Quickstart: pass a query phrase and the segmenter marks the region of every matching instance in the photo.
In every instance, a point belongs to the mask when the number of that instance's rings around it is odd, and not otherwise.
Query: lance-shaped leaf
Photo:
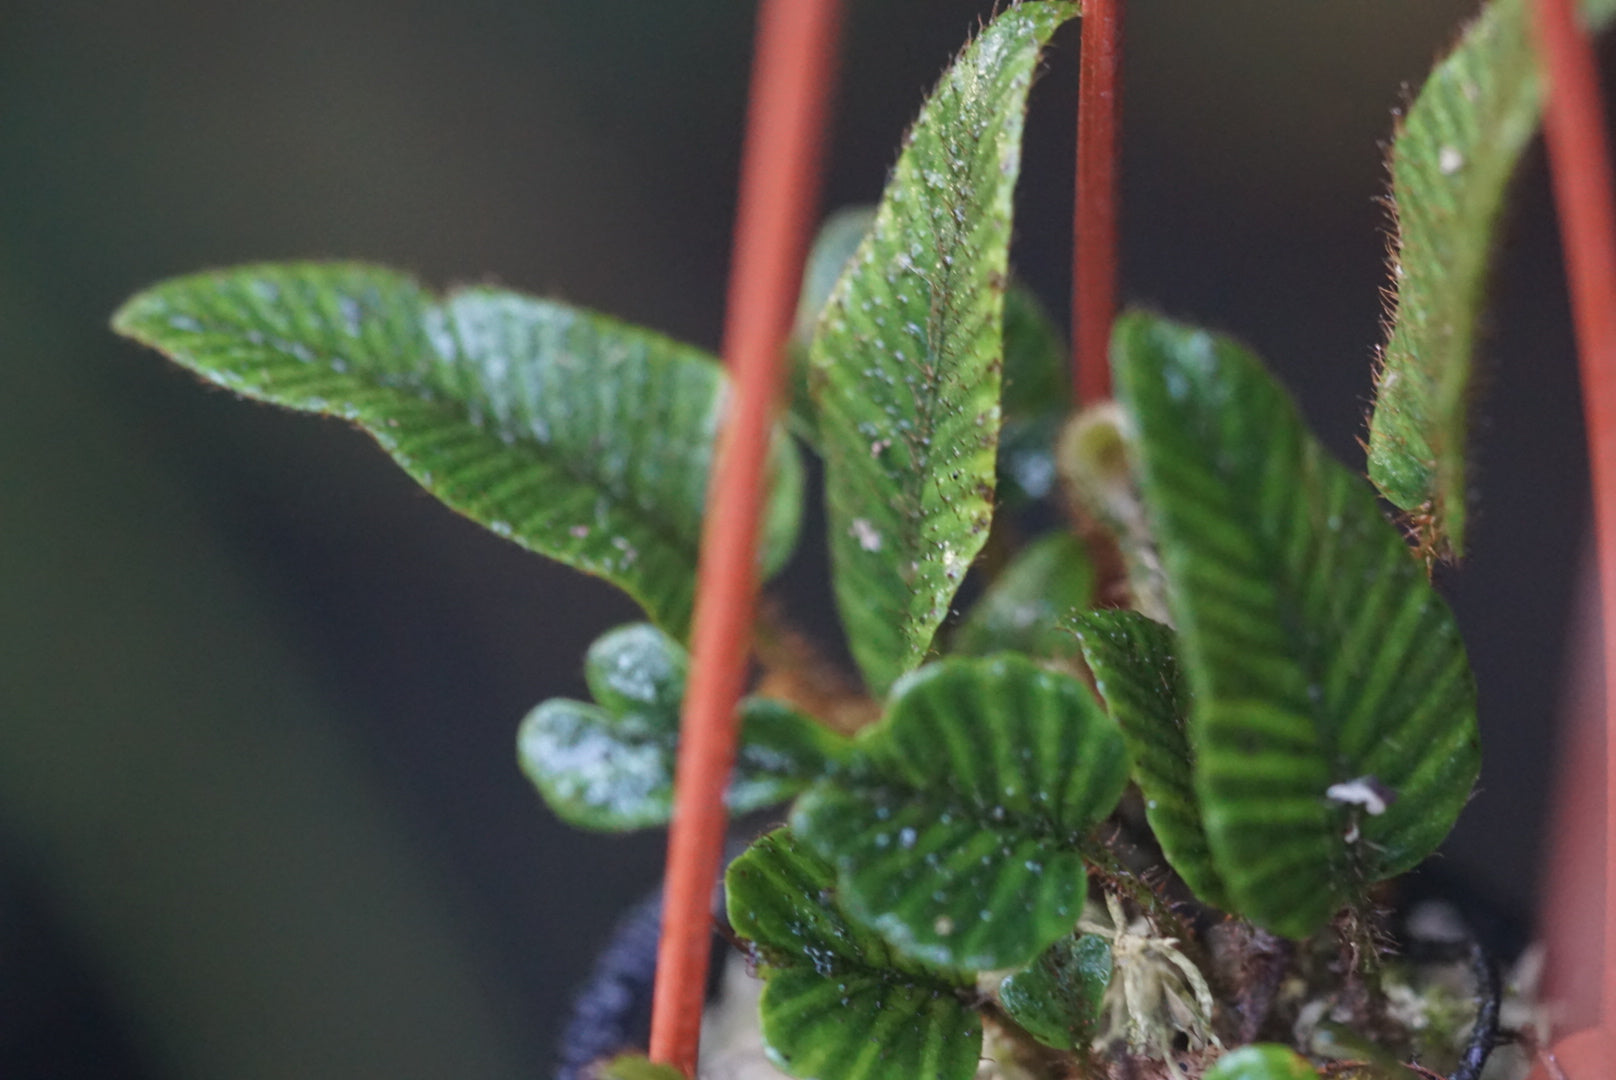
[[[688,667],[688,655],[679,644],[650,624],[635,624],[615,629],[593,643],[586,660],[586,678],[597,705],[557,698],[542,703],[523,722],[517,740],[523,769],[559,817],[583,828],[623,830],[666,824],[671,814],[679,718]],[[741,740],[726,802],[734,813],[743,813],[786,800],[832,769],[847,747],[846,740],[778,701],[751,697],[741,702]]]
[[[1195,758],[1195,784],[1214,860],[1234,909],[1279,934],[1304,937],[1373,881],[1410,869],[1442,841],[1469,795],[1479,765],[1473,676],[1453,617],[1362,480],[1337,464],[1307,432],[1292,401],[1247,351],[1204,332],[1136,313],[1120,319],[1112,345],[1119,399],[1130,414],[1147,513],[1160,550],[1182,663],[1193,698],[1188,731]]]
[[[1238,1048],[1221,1057],[1204,1075],[1203,1080],[1318,1080],[1319,1074],[1305,1059],[1288,1047],[1275,1044],[1255,1044]]]
[[[826,491],[836,595],[852,652],[871,687],[880,693],[924,658],[965,572],[985,541],[992,515],[996,448],[1000,424],[1001,321],[1014,187],[1018,173],[1025,102],[1040,48],[1057,26],[1076,13],[1076,4],[1031,1],[1010,7],[981,32],[941,80],[909,134],[870,231],[832,293],[812,347],[810,378],[826,472]]]
[[[492,288],[468,289],[438,302],[405,275],[352,263],[253,266],[171,280],[135,296],[114,317],[117,331],[156,348],[205,378],[242,394],[300,410],[337,415],[363,427],[417,480],[449,506],[528,548],[610,581],[632,595],[661,627],[681,637],[688,624],[708,473],[725,394],[724,376],[711,357],[651,332],[571,307]],[[800,464],[783,434],[773,449],[774,486],[765,521],[765,565],[777,569],[794,543],[801,500]]]
[[[1097,1031],[1104,996],[1112,976],[1113,960],[1109,944],[1099,936],[1088,934],[1060,939],[1026,968],[1005,978],[999,986],[1000,1002],[1008,1016],[1040,1042],[1054,1048],[1068,1050],[1088,1045]]]
[[[846,767],[835,779],[818,783],[798,801],[791,820],[797,833],[837,867],[843,905],[902,951],[928,962],[977,971],[1022,966],[1073,927],[1083,908],[1086,877],[1082,851],[1095,825],[1113,810],[1128,779],[1122,737],[1085,686],[1073,677],[1041,669],[1025,658],[1007,654],[983,659],[952,658],[925,667],[899,681],[884,719],[857,737]]]
[[[1007,650],[1041,658],[1071,657],[1077,653],[1077,641],[1069,628],[1071,617],[1089,607],[1094,598],[1095,574],[1084,543],[1068,533],[1058,532],[1039,538],[1022,550],[983,594],[954,635],[954,651],[974,656]]]
[[[1209,847],[1194,786],[1193,753],[1186,731],[1191,700],[1177,658],[1171,629],[1130,611],[1093,611],[1078,616],[1072,624],[1101,696],[1121,729],[1133,767],[1133,775],[1144,797],[1147,820],[1169,863],[1202,901],[1224,909],[1229,905]]]
[[[927,966],[901,956],[844,911],[837,898],[833,870],[785,828],[760,838],[727,869],[726,880],[727,913],[735,932],[754,943],[766,983],[760,1004],[762,1032],[770,1057],[790,1075],[808,1080],[884,1080],[889,1077],[922,1077],[940,1080],[971,1080],[979,1061],[982,1038],[981,1018],[965,1004],[975,989],[970,975]]]
[[[1538,127],[1544,93],[1527,0],[1495,0],[1470,26],[1456,48],[1433,70],[1397,131],[1390,153],[1391,203],[1397,224],[1393,247],[1393,315],[1377,378],[1376,401],[1369,425],[1369,476],[1390,501],[1414,515],[1427,551],[1443,556],[1464,553],[1469,413],[1473,393],[1473,359],[1489,259],[1507,187],[1520,156]],[[1616,0],[1582,0],[1583,17],[1595,28],[1607,25],[1616,14]]]

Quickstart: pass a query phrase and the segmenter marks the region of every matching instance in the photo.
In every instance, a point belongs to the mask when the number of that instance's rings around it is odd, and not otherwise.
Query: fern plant
[[[1059,332],[1009,270],[1012,211],[1027,94],[1048,36],[1079,11],[1065,0],[1031,0],[1005,8],[963,51],[919,113],[877,208],[833,217],[809,261],[794,351],[793,401],[773,444],[762,570],[775,571],[792,551],[803,506],[803,447],[822,459],[835,599],[867,696],[832,715],[793,648],[763,648],[768,689],[743,702],[741,753],[727,799],[738,815],[793,800],[785,824],[764,834],[727,869],[727,918],[763,988],[759,1022],[771,1059],[790,1076],[828,1080],[977,1075],[1044,1077],[1123,1075],[1259,1080],[1381,1074],[1395,1061],[1476,1077],[1498,1021],[1387,957],[1376,888],[1435,851],[1467,801],[1479,771],[1474,684],[1457,624],[1421,562],[1462,551],[1470,358],[1490,237],[1510,172],[1536,124],[1542,95],[1519,0],[1496,0],[1439,66],[1403,120],[1392,148],[1396,294],[1368,439],[1368,476],[1407,517],[1390,521],[1370,484],[1326,454],[1260,361],[1234,341],[1139,310],[1117,320],[1110,353],[1117,400],[1071,408]],[[607,633],[584,661],[593,702],[547,700],[520,725],[520,763],[557,814],[586,829],[639,829],[668,820],[699,531],[727,379],[704,352],[592,312],[489,287],[435,297],[404,275],[370,265],[255,265],[168,281],[130,299],[114,327],[238,394],[358,423],[433,495],[502,536],[617,585],[650,620]],[[1017,546],[1010,517],[1035,501],[1061,510],[1064,524]],[[994,571],[957,625],[949,616],[991,537]],[[661,1068],[628,1059],[608,1067],[617,1076],[661,1076]],[[1590,0],[1585,14],[1603,24],[1616,4]]]

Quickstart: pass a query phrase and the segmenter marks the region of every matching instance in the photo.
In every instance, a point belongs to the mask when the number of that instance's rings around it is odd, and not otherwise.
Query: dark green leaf
[[[519,756],[524,770],[557,814],[573,824],[592,829],[621,830],[665,824],[671,814],[676,746],[688,661],[684,648],[650,624],[633,624],[607,633],[590,648],[585,673],[597,705],[562,699],[546,700],[525,719],[519,732]],[[848,742],[780,702],[752,697],[741,702],[741,740],[727,801],[732,811],[740,814],[786,800],[829,771],[846,749]]]
[[[1025,103],[1040,47],[1059,24],[1076,14],[1075,3],[1031,2],[1010,7],[988,26],[945,75],[908,136],[871,230],[833,292],[812,347],[810,376],[826,470],[826,493],[837,600],[853,654],[872,688],[880,693],[923,659],[964,575],[986,538],[993,510],[995,455],[1000,423],[1001,320],[1014,186],[1018,174]]]
[[[1000,985],[1000,1002],[1009,1017],[1044,1045],[1067,1050],[1087,1045],[1096,1033],[1102,1002],[1113,972],[1111,949],[1103,938],[1093,935],[1062,938],[1026,968],[1005,978]]]
[[[986,591],[954,635],[954,651],[970,655],[981,655],[1001,651],[1013,651],[1040,658],[1071,657],[1077,653],[1077,640],[1069,628],[1070,617],[1092,605],[1096,578],[1084,544],[1068,533],[1056,532],[1037,539],[1020,552]]]
[[[611,581],[634,597],[661,627],[681,637],[687,628],[712,446],[724,396],[724,377],[712,359],[699,351],[595,314],[497,289],[466,289],[439,303],[405,275],[361,264],[255,266],[170,280],[132,298],[113,319],[116,330],[162,351],[201,376],[244,395],[301,410],[337,415],[363,427],[416,479],[448,505],[525,547]],[[794,543],[801,501],[800,465],[783,434],[774,446],[774,488],[764,528],[765,566],[777,569]]]
[[[1319,1074],[1308,1062],[1290,1048],[1273,1044],[1254,1044],[1234,1050],[1220,1058],[1204,1075],[1203,1080],[1318,1080]]]
[[[1122,736],[1081,682],[1008,654],[984,659],[952,658],[924,667],[898,683],[885,719],[860,735],[841,775],[816,785],[798,801],[791,820],[798,833],[837,866],[843,904],[902,951],[928,962],[974,970],[1004,969],[1024,964],[1071,929],[1083,908],[1086,879],[1082,849],[1095,825],[1112,811],[1128,779]]]
[[[679,1069],[670,1065],[654,1063],[644,1056],[633,1054],[624,1054],[594,1067],[592,1080],[687,1080]]]
[[[1005,295],[1003,318],[1004,384],[1002,403],[1003,423],[998,450],[998,491],[1001,502],[1012,505],[1040,500],[1055,490],[1057,475],[1054,460],[1055,442],[1070,405],[1067,347],[1062,335],[1034,295],[1023,285],[1013,283]]]
[[[1146,817],[1169,863],[1202,901],[1225,909],[1229,903],[1212,858],[1194,787],[1192,752],[1185,729],[1190,711],[1190,696],[1180,671],[1171,629],[1136,613],[1125,611],[1092,611],[1079,616],[1073,626],[1102,698],[1122,731],[1133,766],[1133,775],[1145,799]]]
[[[1255,359],[1233,343],[1136,312],[1120,319],[1113,345],[1119,398],[1130,414],[1150,525],[1160,549],[1181,660],[1193,698],[1189,731],[1202,814],[1215,862],[1234,909],[1278,933],[1304,937],[1371,882],[1411,868],[1442,841],[1469,795],[1479,764],[1473,679],[1454,620],[1363,481],[1332,461],[1306,430],[1293,404]],[[1349,793],[1379,788],[1390,793],[1390,805],[1370,808]]]
[[[890,1077],[971,1080],[981,1055],[981,1019],[964,1003],[975,988],[969,975],[925,966],[895,953],[876,935],[846,915],[836,897],[832,869],[783,828],[761,838],[733,863],[726,874],[727,910],[735,932],[755,943],[767,983],[760,1004],[762,1030],[771,1058],[790,1075],[810,1080],[886,1080]]]
[[[1377,395],[1369,432],[1369,474],[1389,501],[1415,514],[1426,548],[1436,554],[1463,554],[1473,357],[1489,258],[1510,176],[1539,123],[1543,94],[1527,1],[1495,0],[1469,28],[1458,46],[1434,69],[1398,129],[1390,155],[1392,202],[1397,224],[1393,263],[1394,313],[1377,380]],[[1592,27],[1604,27],[1616,13],[1616,0],[1584,0],[1581,10]]]

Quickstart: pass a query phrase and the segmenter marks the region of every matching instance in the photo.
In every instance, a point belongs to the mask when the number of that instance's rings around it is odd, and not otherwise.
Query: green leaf
[[[1319,1074],[1307,1061],[1290,1048],[1274,1044],[1255,1044],[1236,1049],[1221,1057],[1204,1075],[1203,1080],[1318,1080]]]
[[[997,457],[998,491],[1002,503],[1013,505],[1033,502],[1048,496],[1056,488],[1055,443],[1070,405],[1067,347],[1061,333],[1038,300],[1025,286],[1014,282],[1005,294],[1003,317],[1004,385],[1002,402],[1003,422]]]
[[[1193,753],[1185,730],[1190,712],[1190,695],[1178,663],[1171,629],[1136,613],[1125,611],[1092,611],[1079,616],[1073,625],[1100,694],[1121,729],[1133,767],[1133,776],[1144,795],[1147,820],[1168,861],[1200,900],[1222,909],[1230,905],[1215,866],[1194,788]]]
[[[134,296],[114,317],[114,327],[232,391],[300,410],[336,415],[362,426],[411,475],[452,508],[532,550],[606,579],[632,595],[660,626],[679,637],[687,630],[712,446],[726,388],[723,374],[711,357],[653,333],[567,306],[492,288],[468,289],[438,302],[405,275],[358,264],[256,265],[175,279]],[[765,566],[778,569],[794,544],[802,496],[800,464],[783,434],[773,449],[774,488],[764,526]]]
[[[806,264],[791,338],[788,344],[789,380],[786,418],[792,432],[816,450],[819,446],[818,421],[810,387],[810,345],[820,317],[838,280],[873,223],[876,210],[875,206],[852,206],[838,210],[827,217],[815,239]]]
[[[522,768],[559,817],[583,828],[622,830],[666,824],[670,816],[680,712],[688,666],[687,654],[679,644],[650,624],[633,624],[609,632],[590,647],[585,676],[598,705],[556,698],[539,705],[522,723],[517,742]],[[735,814],[783,802],[832,769],[847,749],[847,741],[782,703],[750,697],[741,703],[740,747],[726,802]]]
[[[1193,698],[1188,736],[1195,753],[1195,784],[1212,853],[1234,909],[1279,934],[1304,937],[1372,882],[1411,868],[1442,841],[1469,796],[1479,765],[1473,678],[1453,617],[1362,480],[1334,462],[1306,430],[1294,405],[1254,357],[1226,339],[1135,312],[1120,319],[1112,345],[1119,399],[1130,414],[1148,516],[1160,550],[1182,663]],[[1341,799],[1336,784],[1389,788],[1394,800],[1378,814]]]
[[[877,209],[874,205],[855,205],[842,208],[827,216],[816,235],[805,267],[793,329],[793,340],[805,346],[811,344],[817,325],[837,283],[874,223]]]
[[[953,642],[954,651],[971,656],[1001,651],[1013,651],[1040,658],[1062,658],[1076,655],[1078,642],[1068,627],[1071,616],[1093,604],[1096,577],[1083,542],[1065,532],[1054,532],[1031,542],[994,580],[956,632]]]
[[[857,737],[845,768],[837,777],[817,784],[796,803],[791,823],[801,837],[837,866],[843,905],[904,953],[932,963],[973,970],[1003,969],[1023,965],[1072,928],[1084,907],[1086,877],[1082,850],[1095,825],[1113,810],[1128,779],[1122,737],[1081,681],[1041,669],[1025,658],[1007,654],[984,659],[951,658],[922,668],[898,683],[884,719]]]
[[[1088,1045],[1096,1032],[1103,998],[1112,976],[1113,965],[1110,944],[1094,934],[1060,939],[1028,967],[1005,978],[999,988],[1000,1003],[1011,1018],[1042,1044],[1058,1049],[1068,1050]]]
[[[901,956],[844,911],[836,898],[832,869],[784,828],[760,837],[726,872],[727,911],[735,931],[755,944],[767,982],[760,1004],[762,1031],[771,1059],[790,1075],[810,1080],[885,1080],[889,1077],[924,1077],[939,1080],[970,1080],[977,1068],[983,1038],[980,1018],[965,1003],[975,992],[970,975],[926,966]]]
[[[1526,0],[1495,0],[1469,28],[1457,47],[1433,70],[1397,131],[1390,154],[1391,196],[1397,226],[1393,262],[1394,312],[1377,379],[1377,395],[1369,432],[1369,475],[1385,496],[1402,509],[1413,512],[1429,552],[1461,556],[1465,541],[1469,412],[1473,392],[1473,358],[1489,260],[1508,183],[1539,122],[1544,92]],[[1616,0],[1583,0],[1583,17],[1594,28],[1605,27],[1616,14]]]
[[[674,1066],[652,1062],[644,1056],[635,1054],[622,1054],[593,1068],[593,1080],[686,1080],[683,1073]]]
[[[810,379],[826,470],[826,492],[836,596],[853,654],[872,689],[881,694],[925,656],[965,572],[986,540],[993,509],[996,446],[1000,424],[1001,319],[1012,209],[1026,99],[1040,48],[1057,26],[1077,13],[1075,3],[1028,2],[1005,10],[969,45],[924,106],[894,169],[871,231],[833,292],[812,346]]]

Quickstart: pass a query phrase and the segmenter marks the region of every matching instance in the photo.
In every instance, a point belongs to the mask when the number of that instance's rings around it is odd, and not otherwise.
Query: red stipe
[[[1095,403],[1111,397],[1109,339],[1116,308],[1117,280],[1117,130],[1122,0],[1084,0],[1083,8],[1077,136],[1072,288],[1073,354],[1073,390],[1077,403]]]
[[[682,719],[649,1056],[695,1075],[711,938],[711,905],[728,821],[722,801],[736,752],[736,710],[747,669],[756,606],[758,533],[765,494],[765,464],[783,372],[782,361],[813,217],[817,211],[820,163],[840,13],[838,0],[764,0],[760,3],[722,352],[732,379],[732,394],[719,441],[702,538],[693,626],[691,667]]]
[[[1601,596],[1605,682],[1605,714],[1603,963],[1599,1012],[1604,1045],[1616,1048],[1616,596],[1616,206],[1597,67],[1591,41],[1575,14],[1572,0],[1534,0],[1537,42],[1547,79],[1545,131],[1579,357],[1591,479],[1594,531]],[[1600,1072],[1606,1076],[1612,1061],[1604,1061]]]

